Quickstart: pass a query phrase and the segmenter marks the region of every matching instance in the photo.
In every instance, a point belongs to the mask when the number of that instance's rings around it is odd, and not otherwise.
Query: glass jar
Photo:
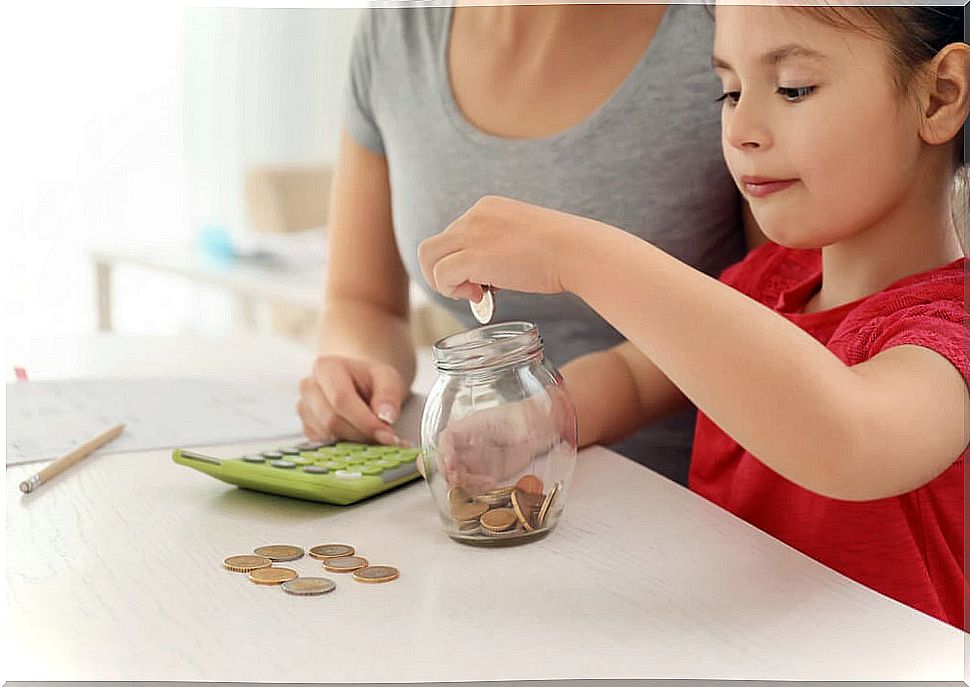
[[[433,352],[438,376],[424,407],[421,432],[424,466],[429,488],[447,534],[459,542],[480,545],[504,545],[542,538],[554,528],[563,511],[575,465],[577,440],[576,411],[557,369],[544,358],[542,341],[537,326],[527,322],[509,322],[488,325],[446,337],[433,344]]]

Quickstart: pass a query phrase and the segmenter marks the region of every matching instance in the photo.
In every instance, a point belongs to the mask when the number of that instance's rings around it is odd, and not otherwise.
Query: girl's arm
[[[969,392],[961,375],[943,356],[922,347],[903,346],[886,350],[864,363],[850,368],[815,339],[777,313],[631,235],[611,227],[604,231],[586,233],[575,249],[562,252],[562,286],[582,298],[652,360],[713,421],[765,464],[800,486],[834,498],[861,500],[892,496],[921,486],[951,464],[967,444],[965,417]]]
[[[881,353],[864,363],[850,368],[798,326],[734,289],[686,265],[636,237],[602,223],[504,198],[482,199],[441,234],[422,243],[418,252],[426,280],[446,296],[479,300],[482,284],[535,293],[574,292],[598,312],[720,427],[770,468],[805,488],[835,498],[861,500],[891,496],[917,488],[946,468],[967,445],[965,414],[970,397],[961,374],[941,355],[917,346],[901,346]],[[608,427],[605,414],[623,412],[612,387],[586,388],[585,408],[603,404],[597,428]]]

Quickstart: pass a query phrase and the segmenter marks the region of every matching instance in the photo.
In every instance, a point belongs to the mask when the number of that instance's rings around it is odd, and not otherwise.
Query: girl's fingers
[[[344,368],[320,380],[322,390],[328,402],[337,416],[359,437],[363,437],[357,441],[374,439],[376,433],[384,431],[393,436],[393,431],[388,424],[381,421],[367,405],[361,397],[356,385],[348,370]]]

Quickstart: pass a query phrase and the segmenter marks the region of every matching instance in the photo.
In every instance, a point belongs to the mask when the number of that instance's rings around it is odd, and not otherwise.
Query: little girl
[[[969,202],[953,199],[954,175],[962,164],[960,134],[970,112],[970,47],[961,42],[962,8],[718,7],[713,65],[722,82],[722,144],[728,167],[769,240],[715,280],[621,230],[597,222],[503,198],[484,198],[440,234],[422,243],[419,253],[425,277],[441,294],[478,301],[482,285],[538,293],[571,292],[589,304],[627,338],[626,344],[576,359],[561,370],[576,406],[582,444],[608,443],[693,401],[699,410],[690,477],[690,488],[803,552],[886,595],[962,628],[964,620],[964,453],[969,443],[964,415],[970,401],[964,323],[964,256],[950,211]]]

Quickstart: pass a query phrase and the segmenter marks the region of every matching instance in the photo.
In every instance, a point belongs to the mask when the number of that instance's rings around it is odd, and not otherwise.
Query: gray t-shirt
[[[584,121],[560,133],[542,138],[510,139],[484,133],[465,119],[454,99],[447,74],[447,51],[452,7],[365,9],[352,48],[344,124],[351,135],[363,146],[388,158],[394,231],[402,260],[412,278],[427,289],[416,257],[419,242],[438,233],[485,194],[503,195],[609,223],[639,236],[712,276],[742,257],[745,247],[740,218],[740,198],[723,161],[720,148],[720,107],[713,101],[722,91],[710,65],[714,21],[703,6],[669,6],[647,50],[617,91]],[[621,343],[622,335],[572,294],[538,295],[501,291],[496,298],[495,320],[525,320],[538,324],[548,358],[558,367],[577,356]],[[683,483],[686,477],[695,416],[691,411],[644,429],[616,449]],[[429,292],[430,296],[468,327],[477,326],[466,304]]]

